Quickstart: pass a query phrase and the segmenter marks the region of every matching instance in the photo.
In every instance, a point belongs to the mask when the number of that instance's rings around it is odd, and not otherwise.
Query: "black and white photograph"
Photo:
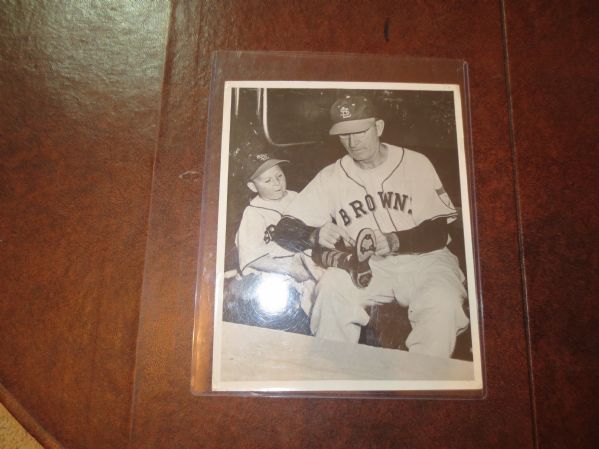
[[[219,183],[212,376],[212,391],[392,391],[481,390],[483,386],[474,227],[464,131],[463,96],[459,85],[445,84],[291,81],[225,81],[220,164]]]

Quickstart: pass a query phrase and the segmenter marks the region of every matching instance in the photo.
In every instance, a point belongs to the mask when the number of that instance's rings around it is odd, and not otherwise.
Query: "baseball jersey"
[[[407,230],[415,227],[424,221],[442,217],[452,220],[457,216],[457,212],[444,189],[432,164],[426,156],[410,150],[382,143],[387,152],[387,158],[382,164],[371,169],[361,169],[348,154],[321,170],[315,177],[297,196],[287,210],[287,215],[300,219],[309,226],[319,227],[333,220],[339,225],[345,227],[351,237],[355,239],[362,228],[378,229],[384,233]]]
[[[274,257],[290,257],[294,254],[284,249],[274,242],[271,237],[272,232],[289,205],[298,194],[293,191],[287,191],[286,195],[278,200],[265,200],[257,196],[252,199],[244,211],[236,237],[236,245],[238,249],[240,271],[245,275],[255,271],[247,265],[267,255]]]

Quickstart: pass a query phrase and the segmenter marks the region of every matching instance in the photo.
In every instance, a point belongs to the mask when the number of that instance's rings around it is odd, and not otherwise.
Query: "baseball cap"
[[[342,98],[338,99],[332,106],[330,110],[330,114],[333,125],[329,131],[329,135],[347,134],[352,133],[363,132],[372,126],[375,122],[375,111],[372,102],[367,98],[363,96],[357,96],[347,95]]]
[[[290,161],[272,158],[270,154],[262,152],[264,153],[250,153],[242,166],[244,176],[248,181],[256,178],[269,169],[281,163],[287,163]]]

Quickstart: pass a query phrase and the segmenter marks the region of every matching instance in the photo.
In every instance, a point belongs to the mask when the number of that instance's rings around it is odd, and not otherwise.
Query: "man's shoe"
[[[368,228],[364,228],[359,233],[357,237],[353,256],[354,264],[350,273],[354,284],[359,288],[364,288],[368,286],[372,278],[372,272],[369,264],[369,260],[372,255],[374,255],[376,248],[376,241],[374,231]]]

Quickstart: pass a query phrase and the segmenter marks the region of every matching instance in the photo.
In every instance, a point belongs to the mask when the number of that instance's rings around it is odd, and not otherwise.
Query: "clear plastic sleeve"
[[[401,398],[409,397],[482,399],[484,395],[484,354],[466,62],[458,60],[310,53],[217,52],[213,60],[201,220],[192,363],[192,392],[199,395],[212,394]]]

